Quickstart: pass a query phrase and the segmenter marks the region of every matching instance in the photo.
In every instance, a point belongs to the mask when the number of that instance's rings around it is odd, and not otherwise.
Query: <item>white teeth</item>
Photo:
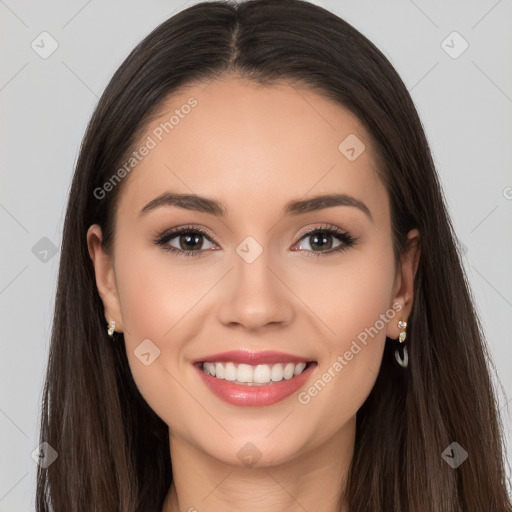
[[[225,375],[225,370],[224,366],[220,363],[210,363],[214,369],[214,373],[212,375],[216,376],[220,379],[224,379]]]
[[[302,362],[295,365],[294,374],[295,376],[300,374],[305,369],[306,365],[306,363]]]
[[[237,371],[235,365],[231,362],[227,362],[225,366],[225,377],[224,375],[225,380],[234,381],[236,380],[237,376]]]
[[[271,380],[274,381],[281,381],[283,378],[283,368],[281,364],[274,364],[271,369]]]
[[[288,363],[284,368],[283,373],[283,377],[287,380],[291,379],[294,375],[294,373],[295,365],[292,363]]]
[[[253,380],[255,383],[259,383],[261,384],[270,382],[271,370],[270,366],[268,365],[259,365],[254,368],[253,373]]]
[[[296,363],[279,363],[271,365],[263,364],[253,366],[246,364],[236,364],[232,362],[222,363],[224,362],[204,362],[202,368],[206,373],[220,379],[231,381],[242,384],[263,384],[271,382],[278,382],[284,379],[288,380],[302,373],[306,366],[306,362]]]
[[[211,374],[209,375],[215,376],[216,374],[216,368],[215,363],[204,363],[204,370],[205,372]]]
[[[253,370],[251,366],[246,364],[239,364],[237,370],[237,375],[236,379],[240,382],[249,383],[247,382],[252,382],[253,378]]]

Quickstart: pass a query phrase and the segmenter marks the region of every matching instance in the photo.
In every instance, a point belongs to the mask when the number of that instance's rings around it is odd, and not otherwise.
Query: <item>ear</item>
[[[113,259],[110,255],[106,253],[101,245],[102,237],[102,231],[98,223],[90,226],[87,232],[87,243],[90,257],[93,263],[98,292],[102,300],[104,306],[106,323],[113,319],[116,324],[115,331],[119,332],[123,332],[123,323],[113,263]]]
[[[412,229],[408,234],[406,244],[406,249],[401,258],[399,268],[395,279],[393,297],[391,305],[398,303],[403,307],[397,313],[395,317],[396,321],[388,322],[386,334],[390,339],[398,339],[400,331],[397,324],[399,320],[407,321],[412,308],[414,291],[414,281],[420,259],[421,245],[420,235],[418,229]]]

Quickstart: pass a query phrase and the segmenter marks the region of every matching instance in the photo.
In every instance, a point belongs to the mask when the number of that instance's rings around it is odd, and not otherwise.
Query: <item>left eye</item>
[[[337,246],[333,246],[333,239],[337,239],[333,234],[325,230],[321,232],[316,232],[313,234],[307,234],[300,239],[304,240],[306,247],[299,246],[299,249],[303,249],[316,252],[323,249],[328,250],[341,245],[341,241],[340,240]]]
[[[337,228],[327,227],[322,227],[320,228],[316,228],[304,234],[300,240],[305,240],[306,245],[310,247],[302,247],[299,241],[298,248],[307,250],[312,256],[327,255],[348,249],[355,244],[356,239],[346,232]],[[339,243],[333,247],[332,239],[338,239]]]

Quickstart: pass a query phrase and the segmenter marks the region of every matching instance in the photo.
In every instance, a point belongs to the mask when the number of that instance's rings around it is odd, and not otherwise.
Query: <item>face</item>
[[[217,459],[236,466],[242,464],[243,449],[256,452],[259,466],[284,463],[354,429],[355,415],[373,387],[380,365],[386,336],[398,338],[397,320],[407,319],[412,289],[412,265],[394,266],[388,194],[377,176],[370,138],[359,120],[345,109],[315,93],[287,85],[259,87],[233,76],[212,83],[190,86],[169,98],[135,148],[142,158],[127,174],[117,208],[112,258],[100,248],[101,230],[96,224],[89,229],[88,242],[107,319],[116,319],[116,330],[124,333],[127,355],[134,380],[150,407],[168,424],[172,436]],[[264,381],[269,370],[277,381],[261,386],[234,383],[224,379],[206,374],[197,363],[226,351],[261,354],[268,351],[288,354],[277,358],[287,364],[299,358],[309,362],[303,374],[280,381],[271,359],[257,371]],[[205,199],[201,202],[172,200],[162,194],[191,194]],[[237,380],[247,378],[232,355],[226,357],[234,363]],[[307,201],[321,195],[337,195],[345,200]],[[233,370],[226,361],[222,366],[227,374]],[[253,377],[257,364],[249,365]]]

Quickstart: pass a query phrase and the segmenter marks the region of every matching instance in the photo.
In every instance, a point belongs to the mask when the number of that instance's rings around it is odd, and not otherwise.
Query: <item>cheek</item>
[[[188,339],[193,338],[199,323],[192,320],[198,308],[193,308],[200,298],[205,294],[215,281],[210,273],[209,278],[203,271],[195,272],[191,265],[176,264],[179,259],[158,249],[135,249],[133,243],[130,252],[120,246],[116,255],[116,275],[125,331],[124,335],[127,357],[133,378],[140,392],[149,405],[167,424],[171,425],[174,417],[182,418],[187,416],[186,406],[191,399],[180,383],[183,370],[180,366],[180,355]],[[150,364],[144,364],[144,355],[149,352],[149,358]]]
[[[303,268],[298,268],[288,271],[286,279],[293,280],[293,289],[311,312],[311,317],[319,328],[318,333],[327,340],[331,350],[344,351],[359,334],[374,326],[380,333],[373,337],[385,339],[386,326],[379,320],[381,314],[385,314],[391,307],[390,302],[395,275],[394,262],[391,250],[386,246],[378,247],[375,243],[372,247],[348,252],[335,260],[324,264],[300,263]]]
[[[308,304],[322,320],[321,328],[323,344],[322,363],[317,370],[317,376],[312,386],[298,399],[304,404],[312,407],[314,414],[323,417],[325,422],[334,428],[354,415],[370,393],[378,374],[386,341],[386,326],[399,319],[395,310],[391,307],[390,300],[394,278],[394,262],[391,252],[385,257],[375,257],[373,253],[359,252],[348,257],[327,276],[320,269],[307,280],[310,300]],[[313,289],[311,283],[317,284]]]
[[[173,329],[182,320],[194,314],[193,307],[215,282],[215,277],[204,265],[191,263],[182,258],[169,254],[158,248],[142,248],[138,250],[132,248],[116,258],[116,273],[124,323],[131,342],[137,342],[137,338],[152,338],[169,343],[173,340]]]
[[[209,299],[208,294],[226,271],[221,265],[214,266],[170,254],[159,248],[146,247],[126,236],[116,249],[116,275],[125,332],[124,336],[127,355],[134,379],[144,396],[155,398],[162,395],[161,390],[170,387],[180,388],[171,376],[182,373],[183,356],[187,350],[193,353],[189,347],[198,336],[204,324],[205,306]],[[138,358],[142,346],[152,347],[147,338],[158,348],[153,351],[159,357],[149,366],[144,366]]]

